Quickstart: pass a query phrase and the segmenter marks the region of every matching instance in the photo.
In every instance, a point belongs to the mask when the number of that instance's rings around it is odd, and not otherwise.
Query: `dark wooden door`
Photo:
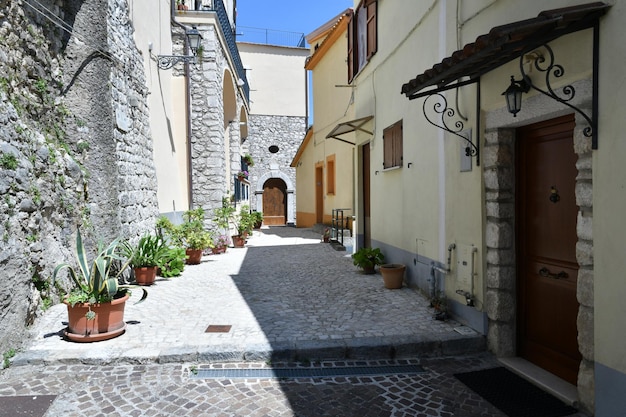
[[[517,215],[518,343],[519,355],[575,385],[581,357],[578,349],[576,324],[578,308],[576,293],[578,265],[576,259],[576,223],[578,210],[575,197],[576,161],[573,145],[574,116],[570,115],[519,129],[517,133]]]
[[[363,187],[362,191],[363,207],[363,214],[364,218],[363,225],[363,229],[364,247],[371,247],[371,235],[370,200],[370,146],[368,142],[362,148],[362,181]]]
[[[286,185],[283,180],[277,178],[273,178],[266,181],[263,188],[263,223],[266,225],[286,225],[286,213],[287,209],[286,205],[287,201],[286,189]]]
[[[315,204],[316,223],[321,224],[323,223],[324,206],[323,197],[323,168],[320,164],[320,166],[316,166],[315,171]]]

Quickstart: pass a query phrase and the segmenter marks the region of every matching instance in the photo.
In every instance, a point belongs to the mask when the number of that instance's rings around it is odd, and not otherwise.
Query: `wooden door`
[[[364,247],[371,247],[370,205],[370,146],[368,142],[362,148],[362,173],[361,171],[363,187],[362,191],[363,207],[363,214],[364,218],[363,225],[363,229]]]
[[[578,210],[575,197],[576,161],[573,145],[574,116],[570,115],[518,129],[517,136],[517,205],[517,235],[518,319],[518,345],[519,355],[575,385],[581,357],[578,349],[576,324],[578,308],[576,293],[578,265],[576,259],[576,224]]]
[[[263,188],[263,223],[268,226],[275,225],[286,225],[287,202],[286,185],[284,181],[278,178],[273,178],[266,181]]]
[[[320,164],[315,166],[315,204],[316,224],[323,224],[323,214],[324,209],[323,198],[323,166]]]

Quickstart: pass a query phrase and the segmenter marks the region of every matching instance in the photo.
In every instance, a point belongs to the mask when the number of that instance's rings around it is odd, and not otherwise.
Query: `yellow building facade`
[[[552,2],[478,1],[471,2],[438,0],[428,2],[365,0],[354,2],[354,10],[347,18],[345,33],[313,68],[315,121],[296,158],[299,194],[298,217],[304,226],[318,222],[314,192],[304,197],[302,180],[311,188],[320,185],[313,166],[324,167],[329,155],[335,154],[334,166],[351,166],[349,196],[338,190],[332,199],[323,193],[332,208],[347,204],[353,209],[358,246],[380,247],[389,262],[407,264],[406,283],[429,297],[446,295],[451,316],[485,336],[490,350],[516,371],[544,382],[557,395],[597,416],[625,415],[626,378],[624,302],[626,283],[622,278],[625,264],[616,238],[626,233],[623,217],[626,195],[620,191],[626,179],[620,113],[624,76],[614,59],[625,55],[622,26],[626,18],[626,6],[616,1],[590,3],[562,0]],[[511,87],[521,91],[521,109],[508,109],[504,92]],[[319,81],[325,61],[333,61],[335,78]],[[333,130],[355,146],[332,139]],[[366,121],[365,125],[344,124],[355,120]]]

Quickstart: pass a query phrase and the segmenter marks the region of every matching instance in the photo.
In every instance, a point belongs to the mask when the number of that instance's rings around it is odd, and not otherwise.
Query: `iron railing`
[[[297,47],[304,48],[306,44],[304,34],[300,32],[292,32],[258,28],[245,26],[237,26],[236,38],[238,42],[243,42],[290,47]]]

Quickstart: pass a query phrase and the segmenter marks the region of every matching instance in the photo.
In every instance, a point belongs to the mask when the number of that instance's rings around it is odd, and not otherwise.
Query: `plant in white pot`
[[[89,263],[80,232],[77,230],[76,245],[76,251],[77,269],[67,263],[62,263],[55,268],[52,279],[53,284],[62,270],[67,269],[75,287],[65,298],[63,302],[67,305],[68,313],[68,327],[65,332],[66,337],[76,342],[89,342],[109,339],[122,334],[125,330],[126,325],[123,318],[125,303],[130,294],[129,285],[120,285],[118,279],[131,262],[122,255],[120,240],[116,239],[106,247],[99,245],[95,258]],[[142,302],[148,295],[146,289],[142,288],[143,294],[141,298],[137,303]]]

